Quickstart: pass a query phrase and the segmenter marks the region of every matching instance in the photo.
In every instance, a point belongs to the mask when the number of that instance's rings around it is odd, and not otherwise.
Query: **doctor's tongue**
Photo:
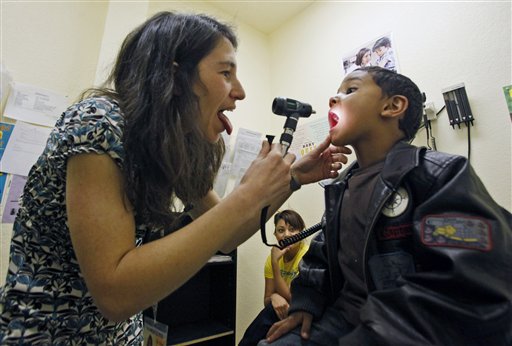
[[[223,124],[228,135],[229,135],[232,133],[233,127],[228,117],[221,112],[219,112],[218,115],[219,118]]]

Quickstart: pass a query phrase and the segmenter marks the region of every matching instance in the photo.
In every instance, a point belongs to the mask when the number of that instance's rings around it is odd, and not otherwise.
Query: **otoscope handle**
[[[282,147],[282,152],[283,156],[285,156],[288,150],[291,145],[293,139],[293,135],[296,129],[298,122],[298,118],[301,116],[298,114],[293,114],[289,116],[288,116],[284,125],[284,130],[280,138],[280,143]]]

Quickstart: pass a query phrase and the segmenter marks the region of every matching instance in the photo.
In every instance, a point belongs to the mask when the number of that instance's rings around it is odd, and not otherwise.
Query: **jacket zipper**
[[[368,244],[371,232],[378,218],[383,207],[390,197],[395,191],[396,190],[390,189],[390,192],[383,198],[378,206],[377,211],[374,215],[371,223],[370,223],[365,242],[363,254],[363,275],[365,284],[368,292],[369,292],[367,272],[367,256]]]

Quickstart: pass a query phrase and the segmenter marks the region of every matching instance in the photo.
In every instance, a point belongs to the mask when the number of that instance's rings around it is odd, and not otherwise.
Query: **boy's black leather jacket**
[[[368,297],[359,314],[359,322],[354,331],[340,340],[340,345],[512,345],[512,215],[493,200],[465,158],[419,148],[398,142],[388,154],[378,182],[372,194],[366,227],[364,253],[349,254],[360,258],[363,268]],[[339,214],[344,182],[353,166],[345,170],[336,181],[325,187],[325,225],[321,233],[312,240],[310,246],[300,265],[300,274],[292,283],[292,300],[289,312],[306,311],[319,318],[327,305],[332,304],[338,296],[344,282],[337,255],[340,227]]]

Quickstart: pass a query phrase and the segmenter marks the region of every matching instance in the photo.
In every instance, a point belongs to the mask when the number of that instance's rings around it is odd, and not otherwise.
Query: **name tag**
[[[144,319],[144,328],[143,335],[144,339],[143,346],[165,346],[167,343],[167,338],[168,326],[157,321],[152,318],[146,316]]]

